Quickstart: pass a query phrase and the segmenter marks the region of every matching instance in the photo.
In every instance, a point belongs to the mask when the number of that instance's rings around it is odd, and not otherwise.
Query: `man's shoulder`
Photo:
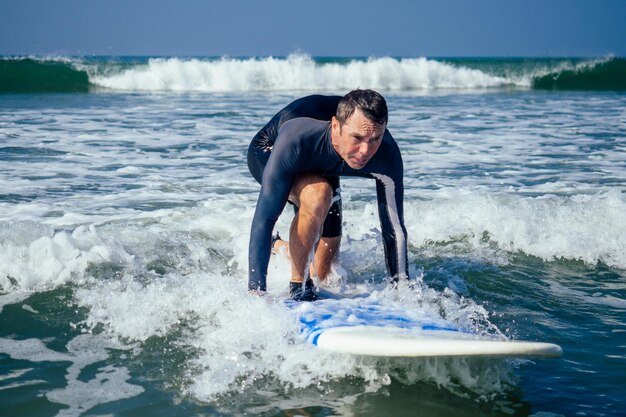
[[[329,121],[335,115],[338,104],[341,99],[340,96],[312,95],[300,98],[290,103],[275,116],[276,122],[280,125],[294,118],[306,117],[321,120]]]
[[[295,100],[285,107],[285,108],[300,114],[307,115],[308,117],[319,118],[315,116],[306,114],[307,113],[319,113],[317,112],[325,113],[332,112],[333,116],[339,102],[343,97],[331,95],[333,96],[315,94],[313,95],[305,96]]]
[[[307,117],[298,117],[286,121],[279,129],[279,136],[287,136],[297,138],[307,137],[311,135],[316,135],[325,132],[328,127],[330,122]]]

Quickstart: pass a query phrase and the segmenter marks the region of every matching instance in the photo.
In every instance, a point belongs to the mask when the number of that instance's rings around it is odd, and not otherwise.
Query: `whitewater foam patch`
[[[50,227],[37,224],[15,222],[2,225],[0,245],[0,286],[3,292],[18,291],[26,292],[47,290],[66,283],[79,280],[84,277],[84,273],[89,265],[107,262],[122,264],[132,264],[133,256],[127,252],[121,244],[113,239],[99,234],[94,226],[80,226],[72,231],[55,231]]]
[[[504,78],[487,74],[479,70],[460,67],[424,58],[371,58],[367,60],[352,60],[347,63],[318,63],[308,55],[294,54],[284,58],[273,57],[241,59],[225,58],[210,60],[172,58],[168,59],[152,59],[145,65],[128,69],[113,75],[92,76],[91,81],[99,86],[117,90],[225,92],[260,91],[317,91],[350,90],[358,87],[394,91],[442,89],[470,89],[509,86],[512,82]]]
[[[503,250],[510,252],[520,251],[547,260],[562,259],[581,260],[591,265],[602,262],[612,267],[626,269],[626,238],[626,220],[623,214],[626,210],[626,196],[617,190],[590,195],[527,197],[512,194],[472,192],[460,190],[442,190],[440,196],[424,202],[410,202],[407,208],[407,227],[413,244],[428,246],[435,242],[467,241],[472,248],[479,250],[494,242]]]
[[[306,342],[300,333],[297,317],[280,302],[287,288],[285,277],[264,297],[250,295],[242,271],[236,271],[231,275],[195,272],[183,275],[175,272],[153,277],[126,275],[118,280],[101,281],[75,291],[75,302],[89,311],[82,325],[86,331],[101,329],[111,338],[142,343],[158,338],[170,338],[176,335],[176,347],[196,352],[185,364],[186,375],[179,377],[189,382],[182,390],[203,401],[214,401],[224,396],[239,395],[246,397],[269,379],[282,390],[304,389],[355,378],[374,391],[390,383],[391,379],[434,382],[450,390],[467,390],[480,394],[501,389],[510,382],[510,368],[500,362],[479,364],[465,361],[427,360],[411,366],[407,373],[407,363],[390,360],[373,360],[322,352]],[[444,316],[466,329],[494,335],[499,333],[489,322],[484,308],[462,299],[449,290],[444,296],[419,282],[414,288],[397,291],[358,284],[348,291],[370,291],[371,302],[389,302],[436,317]]]
[[[294,321],[294,315],[279,304],[269,306],[269,311],[263,312],[268,306],[260,304],[252,307],[252,312],[243,316],[236,324],[243,323],[243,331],[235,335],[225,329],[215,332],[205,328],[201,333],[200,346],[213,346],[219,338],[226,343],[221,349],[211,349],[194,362],[201,370],[199,374],[194,376],[194,382],[188,389],[195,397],[205,400],[214,400],[227,394],[247,397],[251,392],[270,380],[285,392],[313,387],[317,387],[323,392],[334,384],[345,380],[358,381],[364,392],[374,392],[396,380],[410,385],[419,381],[435,383],[453,392],[465,390],[479,394],[500,390],[510,382],[510,369],[501,362],[484,362],[478,366],[473,366],[472,361],[438,360],[422,360],[412,361],[358,357],[324,352],[305,342],[297,330],[298,326]],[[417,297],[413,293],[412,308],[415,310]],[[382,293],[376,292],[374,300],[379,301]],[[254,320],[254,326],[245,325],[248,319]],[[220,355],[222,348],[231,355]],[[394,297],[389,293],[385,292],[384,297]],[[458,302],[453,309],[460,309]]]

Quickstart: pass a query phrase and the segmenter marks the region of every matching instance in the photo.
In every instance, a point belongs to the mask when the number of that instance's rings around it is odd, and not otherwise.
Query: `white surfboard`
[[[409,313],[391,306],[360,299],[326,299],[310,303],[302,303],[288,302],[287,305],[295,312],[299,319],[303,336],[311,343],[325,350],[356,355],[388,357],[458,357],[475,356],[498,357],[560,357],[563,350],[557,345],[551,343],[503,340],[462,331],[448,321],[431,317],[427,313],[413,312]]]

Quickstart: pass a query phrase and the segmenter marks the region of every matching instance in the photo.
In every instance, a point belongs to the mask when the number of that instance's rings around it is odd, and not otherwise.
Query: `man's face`
[[[376,153],[381,143],[385,130],[386,125],[379,125],[366,118],[360,109],[356,109],[352,115],[347,119],[343,126],[340,127],[339,122],[334,116],[332,120],[332,144],[335,150],[342,159],[353,169],[362,169]]]

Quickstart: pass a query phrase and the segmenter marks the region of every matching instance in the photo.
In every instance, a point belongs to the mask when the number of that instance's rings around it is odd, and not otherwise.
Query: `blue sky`
[[[220,1],[196,0],[0,0],[0,54],[37,55],[164,55],[187,56],[283,56],[293,52],[302,52],[315,56],[555,56],[626,56],[626,0],[378,0],[323,0],[313,1],[291,0],[226,0]]]

